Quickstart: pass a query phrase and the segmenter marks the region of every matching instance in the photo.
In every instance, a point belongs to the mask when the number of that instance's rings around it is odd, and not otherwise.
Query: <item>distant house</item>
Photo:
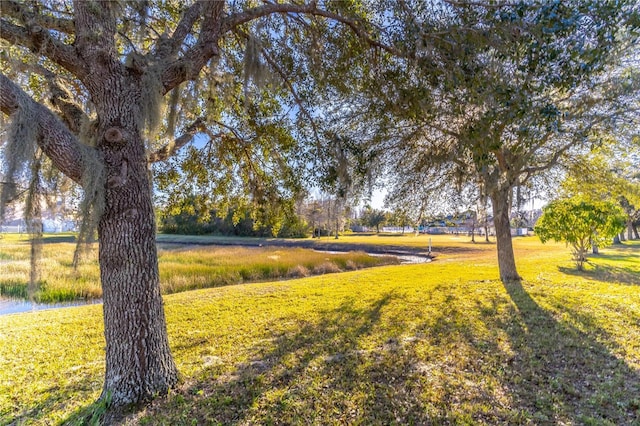
[[[12,220],[5,220],[0,226],[0,232],[5,233],[21,233],[26,232],[27,229],[25,221],[22,219],[16,219]]]
[[[77,231],[77,224],[73,221],[68,220],[44,219],[43,222],[43,232],[47,233],[51,233],[70,232]]]
[[[381,231],[387,233],[410,233],[414,232],[414,228],[411,226],[402,227],[398,226],[385,226],[381,228]]]

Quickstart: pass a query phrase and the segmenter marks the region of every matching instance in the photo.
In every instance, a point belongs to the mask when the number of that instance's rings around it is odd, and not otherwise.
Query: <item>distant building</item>
[[[381,232],[392,233],[410,233],[414,232],[414,228],[411,226],[402,227],[398,226],[385,226],[381,228]]]

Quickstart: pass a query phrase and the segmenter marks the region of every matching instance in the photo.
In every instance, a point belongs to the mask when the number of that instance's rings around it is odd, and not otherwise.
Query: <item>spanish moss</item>
[[[162,115],[164,103],[164,89],[159,72],[160,68],[155,66],[148,66],[142,78],[141,87],[142,88],[139,112],[140,116],[138,122],[142,123],[141,132],[145,133],[150,143],[156,138],[158,129],[162,121]]]
[[[80,205],[80,214],[82,219],[79,231],[77,244],[74,253],[73,264],[74,268],[77,268],[95,241],[95,235],[99,221],[104,211],[105,205],[105,176],[104,167],[98,151],[88,147],[83,147],[82,155],[84,166],[84,171],[82,181],[84,195]]]
[[[28,172],[32,165],[36,150],[37,145],[36,140],[36,127],[32,124],[35,122],[28,98],[22,96],[17,99],[19,107],[11,117],[11,123],[8,128],[2,160],[2,166],[5,182],[0,188],[0,219],[4,218],[5,210],[6,205],[15,199],[20,195],[18,191],[18,182],[22,179],[26,179]]]

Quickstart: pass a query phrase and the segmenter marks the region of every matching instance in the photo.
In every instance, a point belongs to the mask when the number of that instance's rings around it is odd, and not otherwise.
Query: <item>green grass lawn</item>
[[[569,250],[561,244],[541,245],[536,237],[514,239],[522,285],[505,287],[499,282],[494,244],[471,244],[466,237],[455,238],[440,236],[433,238],[437,260],[429,264],[388,266],[284,281],[237,285],[165,295],[170,343],[183,380],[171,394],[129,415],[124,421],[129,424],[381,424],[554,424],[637,425],[640,418],[640,244],[636,242],[602,250],[600,255],[592,257],[584,273],[574,271]],[[78,419],[96,407],[89,406],[100,394],[104,364],[101,309],[98,305],[0,317],[0,424],[53,424]],[[369,237],[386,244],[424,245],[427,237]]]

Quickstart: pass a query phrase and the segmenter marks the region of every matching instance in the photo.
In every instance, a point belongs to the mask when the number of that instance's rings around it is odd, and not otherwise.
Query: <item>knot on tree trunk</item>
[[[134,208],[126,210],[123,214],[123,219],[129,221],[134,221],[139,215],[138,210]]]
[[[111,127],[106,130],[104,134],[104,138],[109,144],[114,145],[124,145],[124,137],[123,133],[119,128],[115,127]]]
[[[43,33],[43,27],[42,27],[33,21],[29,21],[31,22],[28,22],[28,28],[31,34],[35,35],[39,35]]]

